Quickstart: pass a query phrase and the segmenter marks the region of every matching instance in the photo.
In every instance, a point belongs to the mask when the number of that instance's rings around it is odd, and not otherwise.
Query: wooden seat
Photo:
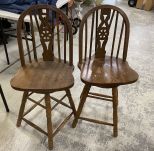
[[[74,84],[74,79],[72,74],[73,70],[73,41],[72,28],[69,20],[65,14],[60,10],[54,7],[47,5],[35,5],[30,8],[21,14],[17,26],[17,38],[18,42],[21,65],[22,66],[11,80],[11,86],[15,89],[20,91],[24,91],[20,109],[17,122],[18,128],[21,124],[22,120],[23,120],[28,124],[47,136],[48,138],[48,145],[49,149],[53,149],[53,138],[57,133],[65,124],[69,120],[71,116],[76,114],[76,110],[74,104],[70,91],[70,89]],[[41,107],[46,110],[47,124],[47,132],[32,122],[28,120],[25,116],[33,110],[37,105]],[[72,110],[71,112],[58,127],[53,133],[52,122],[51,111],[60,104]],[[52,96],[52,92],[53,93],[58,91],[65,91],[66,94],[61,98],[58,99]],[[28,36],[26,29],[24,21],[29,18],[30,22],[30,32]],[[36,93],[44,94],[43,98],[35,100],[31,96]],[[32,102],[35,104],[26,111],[24,111],[27,100]],[[66,96],[69,100],[69,105],[64,102],[63,101]],[[57,102],[51,107],[51,99]],[[61,27],[65,30],[62,34],[60,31]],[[31,35],[32,41],[28,41],[29,36]],[[40,103],[45,99],[45,105]],[[24,39],[22,38],[24,34]]]
[[[26,90],[35,92],[40,93],[44,93],[48,92],[64,90],[70,88],[74,85],[74,79],[72,73],[72,67],[67,64],[51,61],[45,61],[47,62],[41,61],[37,62],[38,63],[35,62],[30,64],[25,67],[20,69],[15,76],[11,81],[11,84],[14,89],[22,91],[26,91]],[[65,78],[65,83],[64,81]]]
[[[9,108],[6,101],[3,91],[1,85],[0,86],[0,92],[3,102],[5,106],[6,111],[9,112]]]
[[[115,87],[120,86],[118,85],[123,85],[132,83],[136,81],[138,77],[138,74],[129,66],[127,61],[125,61],[125,62],[121,59],[112,58],[108,56],[107,55],[104,59],[104,61],[102,64],[102,60],[98,58],[99,59],[94,59],[94,58],[90,60],[86,60],[86,61],[87,62],[83,63],[81,73],[81,79],[84,83],[91,84],[94,86],[98,86],[106,88]]]
[[[123,85],[130,84],[136,82],[138,78],[138,74],[131,68],[126,60],[127,56],[128,45],[130,28],[129,21],[126,15],[120,8],[110,5],[100,5],[88,11],[83,18],[80,26],[79,37],[79,61],[78,65],[81,70],[81,80],[85,85],[82,92],[80,97],[80,101],[76,116],[73,122],[72,127],[76,127],[78,119],[84,120],[95,123],[113,126],[113,133],[114,137],[118,137],[118,86]],[[92,119],[80,116],[85,102],[87,97],[108,101],[113,103],[113,124],[106,121],[101,121],[96,119]],[[90,92],[91,86],[95,86],[101,88],[112,88],[112,95],[101,94],[94,92]]]

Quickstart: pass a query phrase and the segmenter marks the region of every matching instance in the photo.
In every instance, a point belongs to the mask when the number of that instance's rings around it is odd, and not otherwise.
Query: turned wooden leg
[[[47,124],[48,139],[48,147],[51,151],[53,148],[53,136],[52,133],[53,135],[52,126],[51,114],[51,110],[50,95],[49,94],[45,94],[45,98],[46,110]]]
[[[80,100],[84,94],[84,90],[83,90],[80,95]]]
[[[88,95],[89,91],[91,87],[91,85],[85,85],[83,90],[79,105],[76,115],[76,116],[73,122],[72,127],[75,128],[76,126],[81,113],[85,102]]]
[[[9,112],[9,109],[4,95],[3,91],[1,87],[1,84],[0,87],[0,91],[3,102],[5,106],[6,111]]]
[[[76,116],[76,111],[75,106],[73,101],[72,96],[69,89],[65,91],[67,92],[66,93],[69,100],[70,105],[73,111],[74,117]]]
[[[118,136],[118,88],[116,87],[112,89],[113,101],[113,125],[114,123],[113,132],[113,136],[116,137]]]
[[[20,127],[22,120],[25,107],[26,101],[27,101],[28,93],[26,90],[23,94],[23,96],[20,108],[18,116],[17,122],[16,126],[17,124],[17,127]]]

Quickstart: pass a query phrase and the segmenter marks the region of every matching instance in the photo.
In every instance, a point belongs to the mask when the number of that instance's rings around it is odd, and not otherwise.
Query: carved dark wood
[[[53,15],[48,12],[50,11],[44,10],[40,10],[39,13],[39,17],[41,24],[39,28],[40,40],[43,47],[43,51],[44,49],[42,56],[43,54],[43,59],[46,61],[53,61],[54,57],[53,50],[53,39],[52,41],[54,32],[54,26],[53,26],[50,24],[49,15]],[[42,12],[45,11],[47,12]]]
[[[96,55],[95,53],[96,58],[104,58],[105,56],[106,50],[105,52],[105,47],[108,40],[110,26],[109,22],[111,13],[111,9],[107,8],[102,10],[101,9],[100,18],[101,22],[97,29],[96,44]]]

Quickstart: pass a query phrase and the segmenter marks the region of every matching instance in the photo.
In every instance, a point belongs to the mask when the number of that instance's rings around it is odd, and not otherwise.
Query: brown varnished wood
[[[85,102],[91,87],[91,85],[85,85],[83,89],[83,90],[80,101],[78,109],[74,120],[72,126],[74,129],[76,126],[81,113]]]
[[[106,9],[101,10],[101,13],[100,18],[101,22],[97,29],[96,42],[97,46],[96,44],[96,53],[95,51],[96,55],[95,53],[96,58],[104,58],[105,56],[106,51],[105,48],[106,44],[108,40],[109,32],[109,22],[111,11],[112,10],[108,8],[104,8]]]
[[[82,65],[81,70],[81,79],[84,83],[89,84],[89,83],[95,86],[97,86],[109,88],[115,87],[121,85],[130,84],[138,80],[138,75],[129,65],[127,61],[124,62],[122,59],[117,59],[114,57],[112,57],[106,56],[103,62],[102,61],[101,59],[97,59],[93,57],[93,58],[94,59],[88,60]]]
[[[124,24],[124,20],[122,23],[122,26],[119,40],[117,53],[116,56],[117,59],[119,56],[119,54],[121,43],[122,38],[123,34]]]
[[[87,27],[88,29],[87,24],[87,20],[85,23],[85,58],[84,58],[86,61],[87,51],[87,38],[88,36]]]
[[[50,98],[50,94],[48,93],[49,94],[45,94],[45,98],[46,110],[47,124],[48,138],[48,145],[49,149],[53,149],[53,134],[52,125],[51,108]]]
[[[37,61],[38,60],[36,48],[36,42],[34,30],[34,25],[33,21],[34,21],[32,17],[32,14],[28,15],[30,16],[30,21],[31,29],[32,41],[33,49],[34,59]],[[17,37],[18,42],[19,40],[17,35]],[[19,23],[19,22],[18,21],[18,23]]]
[[[94,27],[94,21],[95,13],[93,13],[92,16],[91,25],[92,23],[91,27],[91,31],[90,44],[90,48],[89,53],[90,51],[89,56],[89,58],[91,58],[92,50],[92,46],[93,42],[91,41],[93,41],[93,37]]]
[[[100,5],[88,11],[83,18],[80,25],[79,38],[79,61],[78,66],[81,71],[81,77],[80,75],[82,81],[85,85],[80,97],[80,101],[76,115],[72,125],[73,129],[77,124],[79,119],[84,120],[95,123],[113,126],[113,136],[116,137],[118,136],[118,86],[123,85],[130,84],[136,82],[138,78],[138,73],[131,68],[126,60],[127,56],[129,36],[129,21],[125,13],[120,9],[114,6],[108,5]],[[104,100],[113,103],[113,122],[111,123],[94,119],[83,117],[80,116],[85,103],[87,97],[95,99]],[[96,22],[97,20],[96,27],[95,32],[96,32],[95,37],[91,38],[89,42],[87,42],[87,36],[83,37],[83,33],[84,33],[83,29],[85,29],[85,36],[87,33],[93,36],[94,32],[90,33],[86,29],[87,23],[90,28],[90,26],[87,22],[89,17],[93,16],[92,17],[91,21],[96,12]],[[91,86],[95,86],[101,88],[112,88],[112,96],[104,95],[102,94],[89,92]],[[89,43],[90,47],[91,48],[89,52],[83,48],[84,44],[87,45]],[[92,50],[92,39],[95,38],[95,47],[93,52]],[[109,39],[109,35],[111,40],[108,47],[106,46]],[[114,28],[112,34],[112,38],[110,35],[112,26]],[[117,36],[118,32],[118,27],[120,25],[119,36]],[[122,48],[121,57],[119,56],[120,52],[120,48]],[[121,25],[119,22],[121,16]],[[123,46],[122,43],[122,38],[123,40]],[[117,50],[116,47],[116,42],[117,44]],[[108,50],[109,52],[107,56]],[[100,21],[98,19],[99,17]],[[125,28],[125,33],[124,31]]]
[[[71,117],[73,115],[73,111],[68,117],[63,120],[63,121],[53,133],[53,137],[59,132],[61,128],[63,128],[66,123],[67,121],[68,123],[68,121]]]
[[[36,107],[37,107],[38,104],[34,104],[34,105],[30,107],[27,111],[24,112],[23,117],[27,115],[29,113]],[[44,99],[44,97],[42,98],[38,101],[36,102],[40,104]]]
[[[64,63],[66,63],[66,54],[67,56],[66,51],[66,46],[67,34],[67,28],[65,23],[64,25]]]
[[[113,87],[115,88],[112,88],[113,102],[113,136],[116,137],[118,136],[118,91],[117,87]]]
[[[58,50],[58,54],[59,62],[61,60],[61,56],[60,49],[61,45],[60,47],[60,35],[59,24],[57,24],[57,40]],[[59,21],[60,16],[58,15],[56,15],[56,19],[58,23]]]
[[[45,109],[46,109],[46,107],[40,103],[40,100],[39,102],[34,100],[35,99],[33,99],[29,97],[27,99],[37,105]]]
[[[65,14],[60,10],[54,7],[47,5],[36,5],[31,7],[22,13],[18,21],[17,28],[17,36],[20,58],[21,63],[21,67],[12,79],[10,83],[13,88],[19,91],[23,91],[24,92],[19,113],[17,123],[18,128],[21,124],[22,120],[43,134],[47,135],[48,139],[48,147],[50,150],[53,149],[53,138],[73,115],[76,116],[76,111],[74,103],[69,89],[74,85],[74,79],[72,73],[74,68],[73,63],[73,39],[72,28],[69,20]],[[26,115],[36,108],[38,106],[39,106],[46,110],[47,124],[47,132],[45,131],[34,123],[26,119]],[[72,110],[70,114],[66,117],[57,129],[53,133],[52,126],[52,111],[60,104]],[[32,50],[30,50],[28,39],[28,35],[25,34],[25,28],[24,23],[25,17],[30,17],[30,34],[32,37]],[[60,100],[56,97],[52,97],[52,93],[57,91],[65,91],[66,93]],[[60,26],[63,26],[60,22],[60,20],[64,23],[64,41],[61,40],[60,35],[63,33],[60,33]],[[45,94],[40,100],[35,100],[31,96],[35,93]],[[27,111],[24,111],[27,101],[34,103]],[[69,100],[69,105],[61,101],[67,96]],[[52,106],[51,99],[57,102],[56,104]],[[26,41],[22,41],[22,34],[24,34]],[[57,41],[55,46],[55,40],[54,35],[57,35]],[[38,38],[40,43],[39,50],[37,46]],[[64,50],[60,50],[62,45],[64,45]],[[28,51],[28,56],[23,55]],[[68,41],[66,41],[66,35],[68,35]],[[45,105],[41,104],[44,99]],[[23,44],[26,42],[26,48]],[[56,44],[58,47],[56,48]]]
[[[48,133],[46,132],[38,126],[25,118],[22,118],[23,122],[24,121],[31,126],[36,129],[40,132],[46,135],[48,135]]]
[[[33,45],[34,57],[37,62],[37,55],[36,44],[35,40],[37,35],[34,33],[36,32],[40,33],[39,34],[41,45],[43,51],[42,56],[45,62],[46,61],[53,61],[55,56],[55,52],[56,54],[58,51],[62,53],[62,50],[53,50],[55,49],[54,42],[54,33],[56,28],[55,27],[58,23],[59,25],[59,17],[55,17],[58,16],[60,16],[61,20],[65,26],[64,30],[68,33],[68,40],[67,45],[68,43],[68,49],[64,51],[64,55],[60,55],[59,53],[59,56],[65,56],[67,50],[67,54],[69,57],[68,59],[64,58],[58,58],[60,61],[60,59],[65,60],[69,62],[69,65],[73,65],[73,37],[71,24],[67,17],[60,9],[55,9],[57,8],[47,5],[35,5],[28,9],[27,11],[23,12],[18,21],[17,36],[19,51],[21,61],[21,65],[23,66],[27,65],[26,64],[24,53],[25,50],[24,50],[22,38],[22,32],[24,20],[26,17],[30,17],[30,22],[31,28],[30,35],[32,35],[32,39],[33,39],[32,43]],[[61,41],[59,37],[57,42],[59,46],[60,44],[59,42]],[[33,25],[36,25],[35,30],[34,29]],[[66,41],[64,41],[64,46],[66,45]],[[54,19],[49,19],[49,16],[53,18]],[[56,30],[59,32],[60,32],[60,30]],[[57,36],[59,34],[58,32]],[[63,34],[66,35],[66,33]]]
[[[95,53],[96,58],[104,58],[106,52],[111,50],[114,52],[118,51],[118,55],[119,53],[119,49],[122,44],[123,44],[122,52],[122,56],[117,56],[123,59],[125,61],[127,57],[128,44],[129,38],[130,26],[128,18],[124,12],[119,8],[115,6],[109,5],[101,5],[96,7],[95,7],[88,11],[84,16],[81,23],[79,33],[79,64],[80,66],[85,59],[86,61],[86,58],[90,58],[89,55],[94,55]],[[84,31],[85,28],[88,20],[91,16],[95,16],[94,15],[96,16],[96,21],[100,21],[99,22],[95,24],[99,27],[95,30],[97,31],[95,35],[98,35],[94,37],[92,37],[96,39],[96,51],[90,52],[85,53],[85,49],[83,47],[86,40],[86,44],[87,43],[91,43],[89,44],[92,45],[90,40],[87,42],[87,39],[85,35],[85,38],[84,40],[83,34],[84,32],[88,32],[84,35],[88,34],[91,35],[91,31]],[[114,36],[113,38],[111,37],[113,39],[113,43],[110,44],[111,47],[107,49],[106,50],[106,45],[108,41],[108,39],[112,25],[113,25],[115,26],[116,28],[119,16],[120,17],[123,19],[123,24],[125,25],[121,26],[121,27],[125,29],[124,33],[122,28],[122,31],[121,36],[118,37],[122,37],[122,35],[124,40],[125,41],[121,42],[120,38],[118,39],[116,35],[117,35],[117,29],[115,28],[114,31]],[[117,48],[115,48],[115,40],[118,40],[119,44],[118,48],[117,50],[113,50]],[[90,22],[88,22],[88,27],[90,27]],[[86,57],[85,55],[86,53]]]
[[[64,90],[73,86],[74,84],[74,79],[72,74],[73,68],[67,64],[61,63],[63,62],[47,61],[39,60],[38,62],[34,62],[30,64],[28,64],[24,67],[20,69],[19,70],[11,81],[11,86],[15,89],[21,91],[25,91],[27,90],[39,93],[53,92],[56,91]]]
[[[27,49],[29,60],[29,62],[33,62],[32,61],[30,53],[30,48],[28,39],[28,35],[26,31],[24,31],[24,36]],[[25,27],[25,23],[24,25],[23,23],[24,27],[22,28],[27,29]]]
[[[72,73],[71,75],[73,62],[72,46],[73,42],[72,41],[72,34],[71,27],[70,23],[65,15],[59,10],[53,7],[50,7],[46,5],[37,5],[29,9],[20,16],[18,23],[17,34],[20,56],[22,66],[23,66],[16,75],[14,79],[12,80],[11,84],[15,89],[19,90],[23,90],[30,89],[30,90],[39,92],[41,91],[45,92],[49,87],[49,91],[53,89],[53,91],[55,90],[59,90],[64,89],[71,86],[73,82]],[[34,29],[33,25],[35,20],[36,24],[40,38],[40,43],[41,41],[43,51],[42,55],[44,61],[53,61],[50,66],[50,63],[44,62],[39,60],[38,63],[34,62],[30,65],[31,64],[26,64],[24,54],[23,42],[21,38],[22,27],[24,19],[28,13],[28,16],[30,16],[32,37],[35,37]],[[65,25],[65,29],[68,28],[69,40],[69,48],[68,51],[65,46],[65,52],[64,58],[61,58],[60,51],[59,23],[57,26],[58,46],[58,59],[57,59],[53,59],[55,58],[53,52],[54,47],[53,42],[53,28],[54,30],[53,19],[55,22],[55,24],[60,21],[58,16],[62,16],[61,20],[66,20],[64,21]],[[63,71],[69,73],[65,75],[67,75],[68,79],[70,76],[70,81],[65,85],[61,85],[59,89],[58,86],[58,82],[57,84],[57,88],[52,88],[51,86],[47,87],[45,86],[47,82],[45,83],[43,82],[47,80],[48,79],[43,77],[56,77],[56,74],[61,71]],[[34,58],[37,61],[36,45],[35,38],[33,38]],[[55,14],[56,18],[52,19],[49,20],[49,15],[52,16],[51,14]],[[70,55],[69,54],[69,59],[66,60],[66,52],[67,50]],[[44,83],[44,87],[41,83],[40,85],[35,81],[40,81]],[[65,78],[64,74],[60,74],[63,76],[58,77],[62,80],[64,78]],[[55,68],[56,64],[57,60],[58,60],[58,64],[59,68]],[[24,84],[23,82],[21,87],[20,83],[24,78]],[[52,83],[53,79],[50,84],[51,85],[52,85],[57,82]],[[66,47],[66,41],[65,39],[64,44]],[[26,83],[31,83],[30,86]],[[24,74],[23,78],[20,76]],[[29,82],[28,81],[25,80],[29,78]],[[32,59],[30,59],[30,62],[32,62]],[[56,72],[52,71],[56,69]],[[46,71],[47,72],[45,74],[44,71]],[[49,74],[51,72],[52,76]],[[43,81],[40,79],[43,78]],[[53,12],[50,14],[49,12]],[[48,74],[45,76],[43,75]],[[64,59],[65,61],[62,60]],[[64,65],[67,64],[66,66]],[[34,66],[34,71],[33,69]],[[33,70],[32,72],[30,71]],[[33,80],[36,79],[38,80]],[[30,81],[32,80],[33,82]]]
[[[129,35],[130,28],[129,21],[126,15],[120,8],[110,5],[100,5],[88,11],[83,18],[82,22],[81,23],[79,35],[79,63],[78,65],[81,70],[81,80],[85,83],[89,84],[88,83],[92,84],[96,86],[107,87],[111,88],[114,87],[121,85],[128,84],[135,82],[138,78],[138,74],[131,68],[126,60],[128,47]],[[98,17],[99,15],[100,22],[96,31],[96,52],[92,53],[93,52],[89,51],[89,55],[86,49],[84,51],[83,46],[84,41],[86,45],[87,45],[87,37],[85,37],[85,41],[83,38],[83,30],[87,25],[87,21],[90,15],[91,17],[92,15],[92,20],[95,13],[96,13],[96,21],[98,21]],[[112,23],[114,27],[113,34],[113,39],[111,45],[110,43],[111,48],[107,51],[111,51],[111,56],[107,56],[105,55],[107,50],[105,50],[106,45],[108,41],[108,37],[111,29],[110,30]],[[118,41],[118,46],[117,51],[115,56],[113,56],[114,49],[115,47],[115,43],[117,32],[117,27],[119,24],[120,28],[120,32]],[[123,51],[121,59],[119,56],[120,51],[120,47],[122,43],[122,36],[124,39]],[[119,19],[120,16],[122,18],[122,22],[118,24],[118,23]],[[90,38],[90,49],[92,44],[92,42]],[[125,33],[124,31],[123,33],[124,29],[125,27]],[[84,31],[87,32],[87,29]],[[98,11],[100,12],[98,15]]]
[[[119,13],[117,11],[115,24],[114,33],[112,45],[111,58],[113,55],[115,45],[116,33],[117,29],[118,17]]]
[[[79,117],[79,119],[80,119],[91,122],[99,124],[107,125],[112,126],[114,125],[111,123],[106,122],[94,119],[92,119],[84,117]]]
[[[20,109],[18,116],[17,124],[16,124],[18,128],[21,124],[23,115],[24,115],[24,111],[27,100],[28,95],[28,91],[25,91],[23,94],[23,96]]]
[[[53,21],[54,19],[50,21],[49,16],[50,15],[52,15],[53,13],[50,14],[49,11],[50,13],[49,9],[44,10],[40,9],[38,11],[38,15],[41,23],[39,28],[40,40],[43,47],[43,51],[44,49],[42,56],[43,54],[43,59],[46,61],[53,61],[54,57],[53,51],[54,43],[54,28],[53,30],[54,26]],[[60,32],[56,33],[59,34],[59,33]]]
[[[93,95],[89,94],[88,93],[88,97],[98,99],[108,101],[112,101],[112,99],[110,99],[103,97]]]
[[[67,89],[66,92],[67,96],[69,100],[70,105],[73,111],[74,116],[76,116],[76,111],[75,107],[71,93],[69,89]]]
[[[66,96],[68,95],[63,96],[60,100],[59,98],[59,100],[56,98],[52,96],[51,95],[51,99],[55,101],[56,102],[58,102],[51,108],[53,109],[54,108],[59,104],[61,104],[66,107],[71,109],[71,107],[67,104],[63,102],[62,102],[65,97]]]
[[[98,24],[98,9],[96,12],[96,22],[95,33],[96,31],[95,39],[97,39],[97,36],[98,32],[97,34]],[[97,45],[97,41],[95,41],[95,51],[96,53]]]

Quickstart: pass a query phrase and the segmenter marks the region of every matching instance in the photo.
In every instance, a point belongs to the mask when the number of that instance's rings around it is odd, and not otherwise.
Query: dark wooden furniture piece
[[[9,66],[10,62],[9,58],[6,44],[7,44],[7,42],[6,38],[7,40],[6,36],[8,36],[4,33],[3,29],[2,20],[0,17],[0,32],[1,40],[3,44],[5,52],[7,63]]]
[[[53,138],[57,133],[64,125],[70,118],[71,116],[76,114],[76,110],[74,104],[70,91],[70,89],[74,84],[74,79],[72,74],[73,70],[73,41],[72,28],[70,23],[66,15],[60,10],[54,7],[47,5],[35,5],[30,8],[21,14],[17,26],[17,37],[18,43],[21,62],[21,66],[22,66],[11,81],[11,86],[15,89],[20,91],[24,91],[23,97],[18,117],[17,124],[18,128],[21,124],[22,120],[23,120],[28,124],[35,128],[43,134],[47,135],[48,139],[48,145],[49,149],[53,149]],[[38,105],[46,110],[47,122],[47,132],[46,132],[35,124],[25,118],[25,116],[37,106]],[[53,133],[51,111],[59,104],[63,105],[67,107],[73,111],[67,117]],[[30,50],[30,41],[27,40],[27,37],[24,24],[24,21],[28,16],[30,20],[30,30],[32,37],[32,50]],[[51,94],[58,91],[65,91],[66,93],[60,100],[52,96]],[[35,93],[44,94],[44,97],[38,101],[34,100],[31,96]],[[25,107],[27,100],[36,103],[30,109],[24,112]],[[68,97],[70,105],[69,105],[62,101],[66,97]],[[38,36],[41,44],[37,49],[36,47]],[[51,99],[57,102],[56,104],[51,107]],[[64,32],[60,34],[60,26],[63,26]],[[28,51],[27,59],[24,55],[25,51]],[[45,99],[45,105],[40,103]],[[60,19],[64,23],[60,25]],[[26,48],[23,46],[25,41]],[[24,41],[22,37],[24,35],[25,39]],[[68,41],[66,40],[68,34]]]
[[[73,122],[72,127],[76,127],[79,118],[80,119],[96,123],[108,125],[113,126],[113,132],[115,137],[118,136],[118,86],[128,84],[134,83],[138,78],[138,74],[129,66],[127,60],[126,62],[129,37],[130,28],[129,21],[125,13],[121,9],[114,6],[108,5],[102,5],[94,8],[87,12],[83,18],[80,26],[79,37],[79,61],[78,65],[81,70],[81,80],[85,85],[81,95],[76,117]],[[113,102],[113,123],[110,123],[84,117],[81,117],[80,115],[87,97],[109,101]],[[101,88],[112,88],[112,96],[95,93],[90,92],[90,87],[95,86]]]
[[[9,112],[9,109],[4,95],[1,85],[0,86],[0,92],[3,102],[5,106],[6,111]]]

